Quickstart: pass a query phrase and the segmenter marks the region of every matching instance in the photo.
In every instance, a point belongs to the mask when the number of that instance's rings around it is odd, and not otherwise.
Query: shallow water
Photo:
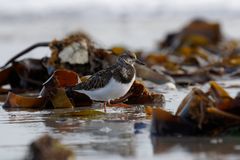
[[[65,113],[77,112],[82,109],[67,109],[45,110],[41,111],[35,110],[8,110],[0,109],[0,125],[1,129],[0,136],[1,137],[0,150],[1,159],[9,160],[20,159],[26,154],[27,148],[31,141],[44,134],[48,133],[54,137],[59,139],[74,151],[78,159],[84,159],[88,160],[99,159],[157,159],[170,159],[177,160],[181,159],[188,160],[214,159],[231,160],[239,159],[240,153],[240,138],[236,137],[216,137],[212,138],[206,137],[202,138],[192,137],[188,138],[156,137],[150,137],[150,126],[151,120],[143,111],[143,106],[136,106],[131,109],[113,108],[107,108],[107,114],[87,117],[69,116]],[[166,104],[165,108],[174,112],[181,101],[188,92],[190,88],[186,89],[171,90],[164,86],[160,86],[154,90],[161,91],[166,97]],[[238,84],[239,80],[234,81],[228,81],[218,82],[225,86],[230,88],[226,89],[234,96],[240,88],[232,88],[228,85]],[[98,108],[99,104],[96,104],[94,107]]]

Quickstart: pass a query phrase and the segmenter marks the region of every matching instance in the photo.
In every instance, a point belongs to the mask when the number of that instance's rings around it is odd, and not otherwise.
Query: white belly
[[[107,101],[117,99],[123,96],[128,92],[132,85],[135,79],[135,75],[134,77],[130,83],[124,83],[126,84],[120,83],[111,77],[111,79],[107,85],[103,88],[87,91],[89,90],[75,90],[78,92],[83,93],[89,96],[92,100],[101,101]]]

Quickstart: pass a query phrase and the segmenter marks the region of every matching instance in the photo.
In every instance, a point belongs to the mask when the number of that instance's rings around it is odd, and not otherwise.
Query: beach
[[[13,0],[11,2],[0,0],[2,4],[0,14],[0,48],[1,54],[0,65],[2,65],[14,55],[33,44],[40,42],[49,42],[55,39],[61,39],[68,34],[81,31],[90,35],[96,45],[102,48],[110,48],[114,46],[124,46],[134,51],[153,52],[158,50],[158,44],[170,32],[178,31],[195,18],[202,18],[214,22],[219,22],[225,39],[240,39],[240,34],[239,27],[240,5],[238,1],[234,0],[230,2],[220,1],[203,1],[192,4],[190,0],[185,2],[175,0],[159,2],[155,0],[151,0],[151,4],[146,0],[129,2],[123,1],[112,3],[106,0],[101,3],[94,1],[88,2],[84,0],[80,1],[50,1],[45,0],[40,4],[27,0],[23,1]],[[224,138],[220,137],[214,138],[211,137],[186,139],[188,140],[179,142],[177,138],[170,140],[163,141],[161,138],[153,143],[149,133],[151,121],[141,110],[134,109],[130,110],[112,109],[108,110],[109,115],[101,117],[95,117],[92,119],[87,119],[83,117],[68,117],[54,116],[66,112],[77,112],[78,110],[71,109],[63,110],[45,110],[41,111],[33,110],[6,110],[0,107],[0,126],[1,130],[0,135],[0,151],[1,159],[8,160],[18,159],[26,154],[28,144],[41,135],[48,133],[60,139],[76,153],[77,159],[87,159],[85,160],[102,159],[127,159],[131,160],[138,159],[166,159],[177,160],[181,159],[188,160],[212,159],[235,160],[239,159],[240,150],[240,146],[239,138]],[[187,94],[190,88],[174,90],[166,89],[166,86],[159,86],[158,91],[162,91],[166,97],[166,108],[174,113],[178,105]],[[47,47],[35,49],[24,56],[20,58],[42,58],[45,56],[50,56],[51,52]],[[136,133],[135,123],[145,123],[146,127]],[[231,95],[235,96],[240,88],[227,88]],[[222,145],[226,147],[214,150],[210,149]],[[231,83],[228,80],[221,83]],[[235,81],[238,85],[238,80]]]

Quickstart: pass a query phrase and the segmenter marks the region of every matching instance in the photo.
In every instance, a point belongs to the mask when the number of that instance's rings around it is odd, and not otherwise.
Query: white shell
[[[169,82],[164,85],[166,85],[166,89],[171,90],[177,90],[177,88],[175,84],[171,82]]]
[[[83,41],[80,43],[75,42],[68,46],[63,49],[59,54],[59,58],[60,58],[62,62],[69,62],[71,64],[84,64],[89,62],[89,57],[87,49],[87,45],[86,41]]]

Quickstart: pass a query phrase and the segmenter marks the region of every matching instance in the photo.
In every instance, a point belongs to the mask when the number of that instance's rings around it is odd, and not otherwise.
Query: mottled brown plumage
[[[87,81],[80,83],[76,86],[71,89],[78,90],[92,90],[104,87],[110,80],[112,77],[117,81],[121,83],[128,83],[131,81],[135,74],[135,68],[134,68],[132,63],[128,61],[126,61],[129,57],[129,59],[136,58],[131,56],[130,57],[129,53],[123,55],[118,58],[117,63],[110,67],[106,69],[100,71],[92,75]]]

